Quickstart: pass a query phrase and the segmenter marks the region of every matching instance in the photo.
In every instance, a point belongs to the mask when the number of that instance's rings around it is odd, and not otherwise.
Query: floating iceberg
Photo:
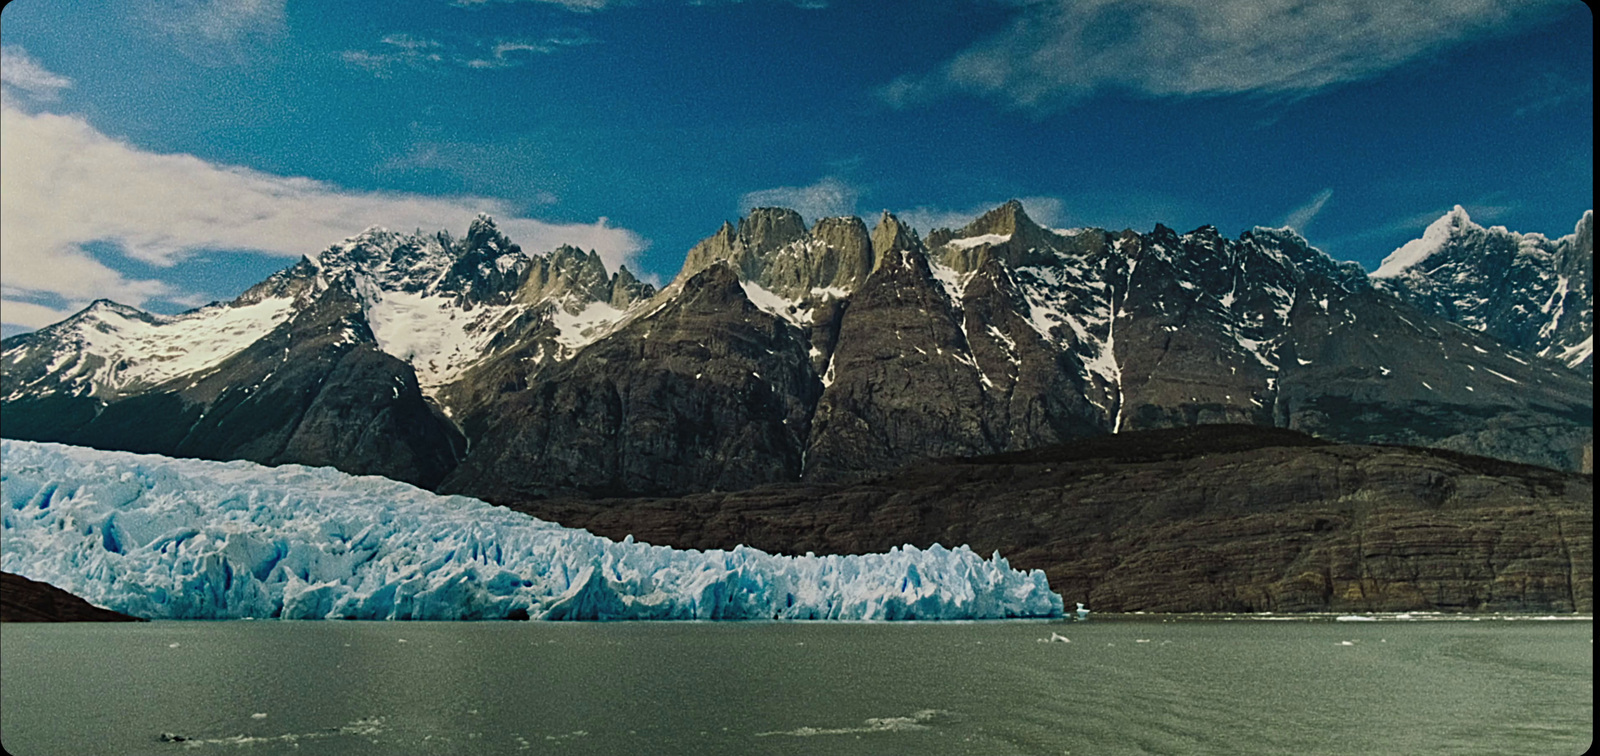
[[[860,556],[780,556],[741,546],[729,551],[681,550],[595,536],[465,497],[440,495],[387,479],[295,465],[267,468],[252,463],[187,460],[4,439],[0,444],[0,513],[3,517],[2,569],[56,585],[101,606],[145,618],[425,619],[432,620],[523,618],[555,620],[632,619],[969,619],[1062,616],[1063,602],[1040,571],[1017,572],[997,553],[987,561],[965,547],[903,548]]]

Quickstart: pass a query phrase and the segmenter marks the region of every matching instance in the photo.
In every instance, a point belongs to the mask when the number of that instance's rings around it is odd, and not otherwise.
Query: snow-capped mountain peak
[[[354,299],[380,350],[412,364],[426,392],[455,379],[507,341],[507,329],[523,333],[547,323],[555,328],[550,358],[559,360],[600,335],[603,326],[621,318],[631,306],[649,298],[655,291],[624,270],[609,275],[596,254],[565,245],[546,255],[529,255],[501,233],[490,216],[480,213],[459,240],[446,231],[399,233],[376,225],[322,250],[251,288],[231,303],[219,303],[175,316],[156,315],[102,299],[67,320],[8,344],[0,359],[6,367],[4,395],[9,398],[64,391],[76,395],[114,398],[181,378],[193,380],[308,309],[332,287]]]
[[[1388,256],[1371,278],[1384,289],[1421,308],[1443,316],[1466,327],[1492,335],[1508,345],[1545,357],[1585,373],[1592,368],[1592,339],[1593,213],[1586,211],[1571,233],[1553,241],[1543,234],[1511,232],[1500,226],[1485,228],[1475,222],[1458,206],[1428,226],[1420,238],[1407,243]]]
[[[95,397],[102,401],[137,392],[180,377],[203,373],[257,341],[293,315],[294,299],[287,297],[271,297],[243,303],[213,304],[175,316],[155,315],[102,298],[66,320],[9,343],[0,357],[5,379],[4,399],[53,393]]]
[[[1450,240],[1470,231],[1482,231],[1483,227],[1473,222],[1465,209],[1460,205],[1455,205],[1452,210],[1443,215],[1428,226],[1421,237],[1402,245],[1384,259],[1377,270],[1371,274],[1373,278],[1394,278],[1419,265],[1446,247]]]
[[[506,344],[547,324],[556,328],[552,336],[557,345],[544,354],[557,361],[590,342],[635,305],[653,295],[655,291],[623,269],[609,275],[598,255],[565,244],[545,255],[529,255],[502,233],[489,215],[480,213],[471,223],[465,236],[456,240],[448,232],[400,234],[375,227],[330,248],[321,255],[320,277],[346,285],[361,304],[380,349],[413,365],[424,390],[430,392],[452,381]]]

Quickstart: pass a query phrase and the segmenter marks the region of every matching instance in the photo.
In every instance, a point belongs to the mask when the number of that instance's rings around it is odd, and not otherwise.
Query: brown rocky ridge
[[[1305,612],[1310,611],[1593,612],[1593,477],[1434,449],[1330,443],[1289,430],[1233,424],[1124,433],[1020,452],[923,462],[852,484],[798,483],[670,498],[499,501],[538,517],[603,535],[683,548],[724,549],[740,544],[780,553],[866,553],[898,546],[968,545],[983,554],[997,549],[1018,569],[1043,569],[1063,599],[1107,612]]]
[[[81,598],[52,585],[8,572],[0,572],[0,622],[113,622],[145,620],[95,606]]]

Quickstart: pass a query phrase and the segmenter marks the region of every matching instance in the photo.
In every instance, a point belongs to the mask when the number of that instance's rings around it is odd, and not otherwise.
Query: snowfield
[[[4,439],[0,444],[0,513],[4,513],[2,569],[61,587],[98,605],[144,618],[418,619],[431,620],[523,618],[554,620],[637,619],[969,619],[1062,616],[1062,598],[1050,590],[1042,571],[1015,572],[998,553],[986,561],[966,547],[905,548],[861,556],[780,556],[741,546],[731,551],[680,550],[594,536],[463,496],[443,496],[383,478],[352,476],[331,469],[178,459]]]

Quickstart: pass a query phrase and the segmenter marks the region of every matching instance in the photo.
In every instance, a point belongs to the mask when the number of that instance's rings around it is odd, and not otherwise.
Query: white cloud
[[[249,59],[252,45],[280,38],[286,29],[286,0],[142,0],[143,19],[150,29],[164,37],[178,50],[202,62],[244,63]]]
[[[55,100],[61,90],[72,87],[72,80],[49,71],[40,65],[19,46],[5,46],[0,48],[0,86],[14,90],[20,90],[27,95],[40,100]]]
[[[538,40],[516,39],[476,43],[471,51],[459,52],[436,40],[414,37],[404,34],[392,34],[380,39],[381,46],[373,50],[345,50],[339,55],[347,63],[369,71],[381,77],[387,77],[398,68],[425,69],[443,66],[455,66],[473,69],[500,69],[520,65],[528,54],[549,54],[559,50],[594,43],[594,38],[576,34],[548,36]]]
[[[8,335],[15,329],[11,328],[16,326],[18,331],[36,329],[62,320],[71,315],[75,310],[62,310],[35,303],[17,299],[6,298],[0,301],[0,322],[4,323]]]
[[[222,250],[250,250],[289,257],[311,253],[374,224],[407,231],[414,228],[463,230],[478,210],[492,213],[508,236],[533,253],[569,243],[596,250],[610,267],[629,260],[645,247],[641,236],[601,219],[591,224],[554,224],[520,216],[503,200],[474,197],[441,198],[397,193],[357,192],[305,178],[277,176],[240,167],[212,164],[190,155],[151,153],[109,138],[78,117],[53,114],[30,114],[5,104],[0,111],[0,243],[0,277],[6,288],[4,323],[38,326],[46,314],[11,295],[21,291],[37,302],[54,295],[77,307],[102,296],[138,306],[153,297],[182,302],[196,295],[160,281],[129,278],[104,264],[83,249],[86,243],[107,242],[120,246],[128,257],[157,267],[169,267],[194,256]]]
[[[619,5],[631,4],[624,0],[524,0],[546,4],[560,5],[568,11],[588,13]],[[453,5],[460,7],[468,7],[488,4],[492,0],[454,0]],[[513,2],[517,0],[498,0],[502,2]]]
[[[1025,4],[1010,27],[964,51],[932,73],[901,77],[879,91],[884,100],[897,107],[920,104],[960,91],[996,97],[1021,107],[1042,107],[1112,88],[1159,96],[1190,96],[1253,93],[1300,95],[1331,85],[1367,78],[1462,40],[1513,30],[1544,15],[1558,0],[1135,0],[1042,0]]]
[[[1284,218],[1281,225],[1290,227],[1303,234],[1310,223],[1321,211],[1334,192],[1330,188],[1324,188],[1304,204],[1288,213]]]
[[[589,13],[616,7],[623,7],[641,4],[640,0],[453,0],[452,5],[459,7],[471,7],[487,5],[493,2],[509,3],[514,2],[535,2],[543,4],[558,5],[571,12]],[[828,0],[781,0],[802,9],[813,10],[828,7]],[[691,5],[737,4],[746,0],[682,0],[683,4]]]
[[[836,177],[826,177],[811,185],[778,187],[745,193],[740,199],[740,210],[743,214],[756,207],[783,207],[795,210],[810,224],[821,218],[855,214],[855,208],[861,192],[855,187]]]
[[[280,31],[284,21],[286,0],[202,0],[201,2],[188,4],[192,9],[185,21],[179,22],[179,28],[216,41],[233,41],[252,33]]]

